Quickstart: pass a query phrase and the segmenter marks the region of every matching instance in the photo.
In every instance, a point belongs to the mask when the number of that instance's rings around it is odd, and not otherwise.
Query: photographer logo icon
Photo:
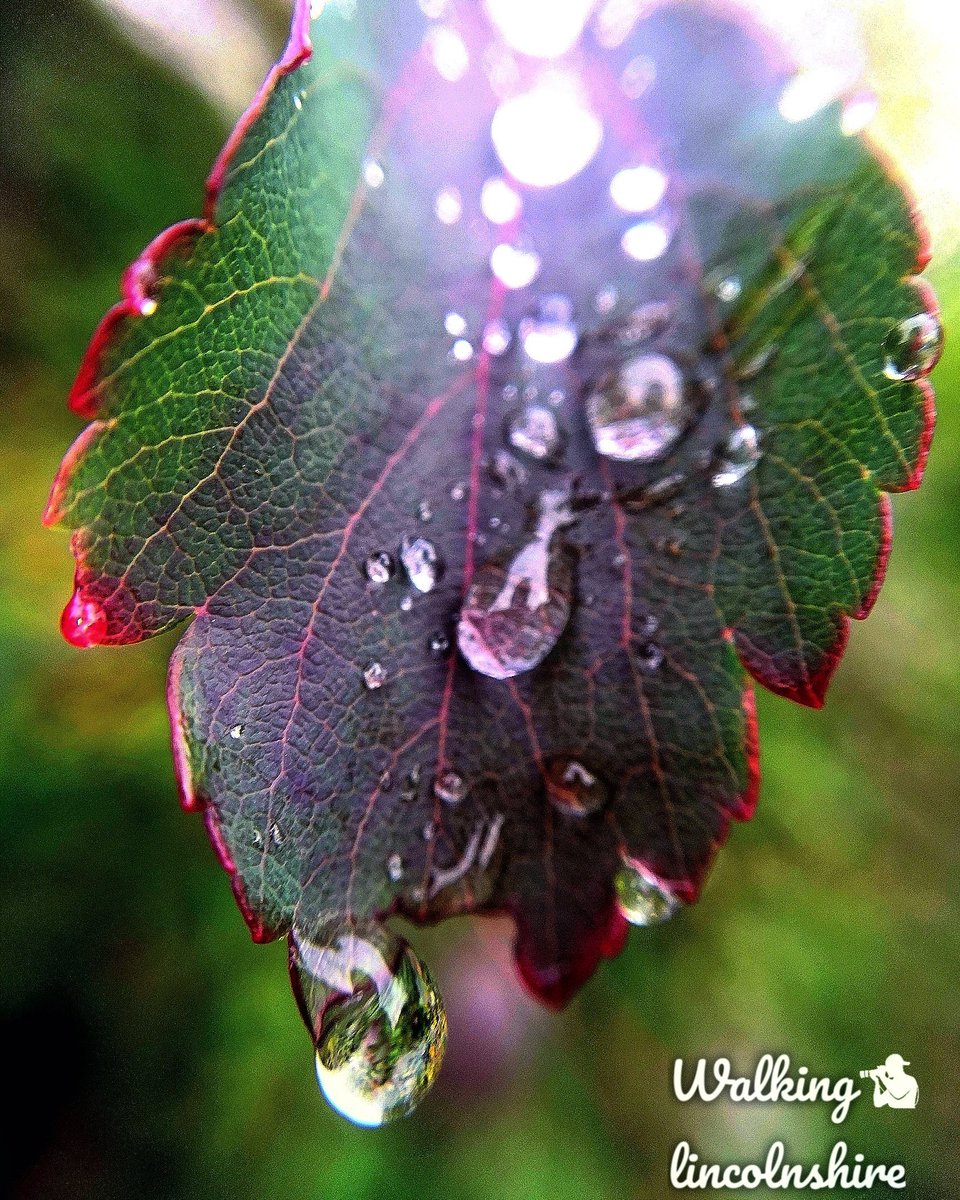
[[[907,1073],[904,1068],[912,1065],[899,1054],[890,1054],[883,1065],[874,1069],[861,1071],[859,1077],[873,1079],[875,1083],[873,1101],[876,1108],[887,1107],[898,1109],[914,1109],[917,1105],[919,1088],[916,1079]]]

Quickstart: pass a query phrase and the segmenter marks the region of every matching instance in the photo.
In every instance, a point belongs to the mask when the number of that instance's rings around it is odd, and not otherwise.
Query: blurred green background
[[[559,1018],[541,1011],[520,992],[509,959],[509,929],[492,922],[460,922],[410,936],[438,973],[451,1017],[449,1062],[435,1091],[415,1118],[378,1132],[358,1131],[331,1113],[316,1090],[309,1044],[289,994],[283,946],[253,947],[197,818],[181,813],[175,796],[162,691],[170,638],[124,651],[77,653],[60,640],[56,622],[71,585],[67,539],[38,522],[57,461],[79,427],[63,401],[91,327],[116,296],[118,273],[159,228],[199,210],[203,178],[230,122],[283,34],[284,4],[139,4],[150,19],[117,23],[94,4],[0,6],[0,725],[2,1041],[13,1067],[0,1173],[4,1192],[17,1197],[419,1197],[575,1200],[666,1197],[673,1145],[687,1137],[706,1160],[755,1161],[780,1137],[796,1160],[824,1159],[839,1136],[870,1159],[905,1163],[910,1197],[952,1199],[960,1186],[955,1124],[960,1113],[957,895],[960,653],[960,431],[954,416],[960,388],[960,338],[951,343],[936,376],[942,416],[924,489],[895,500],[896,540],[888,581],[871,621],[856,628],[824,713],[761,696],[763,795],[755,822],[735,830],[701,903],[660,931],[638,932]],[[955,140],[938,145],[930,130],[953,127],[955,80],[930,64],[922,84],[903,66],[913,15],[901,4],[862,1],[870,71],[885,103],[884,128],[929,196],[941,253],[931,273],[949,329],[960,320],[960,277]],[[921,1085],[917,1112],[874,1111],[865,1096],[839,1131],[823,1106],[678,1105],[667,1084],[673,1057],[725,1054],[746,1072],[766,1052],[784,1051],[818,1075],[848,1076],[902,1052]],[[960,55],[959,37],[935,58],[942,66]]]

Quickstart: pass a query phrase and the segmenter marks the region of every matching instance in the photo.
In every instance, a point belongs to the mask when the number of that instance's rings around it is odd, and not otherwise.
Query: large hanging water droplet
[[[580,817],[588,816],[601,810],[607,802],[608,796],[607,789],[601,780],[578,760],[563,755],[549,761],[546,767],[545,778],[548,798],[557,809],[568,815]]]
[[[628,922],[638,926],[648,926],[665,922],[674,914],[679,906],[679,901],[667,888],[658,882],[636,862],[625,859],[615,878],[615,887],[620,908]]]
[[[81,649],[91,648],[102,644],[106,637],[108,624],[105,609],[96,601],[84,598],[76,591],[62,613],[60,626],[63,637],[74,646]]]
[[[571,521],[565,493],[550,492],[541,497],[540,520],[532,540],[505,566],[495,562],[485,564],[476,572],[457,622],[457,637],[459,649],[470,666],[479,673],[494,679],[512,678],[538,666],[555,646],[569,621],[572,597],[572,569],[568,553],[552,544],[555,532]]]
[[[741,481],[755,468],[761,457],[758,434],[753,426],[746,424],[734,428],[723,450],[722,457],[712,478],[712,482],[715,487],[729,487]]]
[[[401,547],[400,558],[412,586],[418,591],[424,594],[431,592],[442,576],[443,566],[440,556],[433,543],[424,538],[404,538]]]
[[[551,410],[540,405],[529,405],[516,414],[510,421],[508,428],[508,441],[514,449],[539,462],[545,462],[555,457],[561,446],[561,434],[556,415]]]
[[[573,322],[571,302],[564,296],[548,296],[541,301],[536,317],[524,320],[519,328],[523,348],[530,359],[542,364],[557,364],[569,358],[576,347],[578,339],[578,331]]]
[[[393,557],[385,551],[380,551],[371,554],[367,559],[365,565],[365,572],[369,581],[375,585],[382,586],[389,582],[395,571],[395,565]]]
[[[902,322],[889,333],[883,343],[884,363],[884,373],[890,379],[896,381],[914,381],[930,373],[938,362],[943,350],[944,339],[942,326],[938,318],[932,313],[924,312]]]
[[[317,1078],[322,1092],[333,1108],[358,1125],[376,1127],[410,1113],[425,1096],[440,1069],[446,1042],[447,1025],[441,997],[427,969],[403,940],[378,927],[348,931],[315,942],[295,930],[291,937],[291,974],[315,1042]]]
[[[674,361],[665,355],[647,354],[630,359],[617,374],[609,376],[587,400],[587,414],[597,453],[617,461],[651,462],[662,456],[682,434],[689,418],[683,375]]]

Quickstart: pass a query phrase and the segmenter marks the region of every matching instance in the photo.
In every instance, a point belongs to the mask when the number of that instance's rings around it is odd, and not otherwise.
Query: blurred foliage
[[[960,1110],[957,886],[960,665],[960,432],[953,416],[960,387],[960,350],[951,346],[936,376],[943,416],[922,492],[894,500],[897,534],[888,582],[870,622],[856,628],[824,713],[761,696],[764,786],[758,818],[735,831],[701,903],[661,930],[637,934],[559,1019],[540,1012],[521,996],[495,923],[453,924],[411,935],[436,972],[451,1010],[451,1057],[435,1092],[415,1118],[375,1133],[351,1128],[324,1106],[312,1076],[310,1048],[288,990],[283,946],[253,948],[197,818],[181,813],[175,799],[162,689],[170,638],[128,650],[79,654],[60,641],[56,622],[70,585],[67,541],[39,527],[48,482],[77,425],[62,403],[89,331],[116,294],[117,274],[160,227],[199,210],[203,177],[224,135],[218,117],[84,6],[21,4],[0,8],[0,543],[0,906],[0,1018],[15,1067],[0,1176],[15,1197],[426,1197],[511,1200],[663,1200],[672,1146],[687,1137],[706,1159],[753,1161],[778,1137],[797,1160],[824,1157],[839,1136],[872,1159],[905,1162],[911,1197],[947,1200],[960,1185],[954,1123]],[[779,1050],[821,1075],[852,1075],[897,1051],[911,1061],[922,1091],[916,1113],[876,1112],[862,1100],[838,1131],[822,1106],[679,1105],[669,1097],[673,1057],[724,1054],[749,1071],[760,1054]],[[932,272],[949,327],[960,322],[960,262],[939,261]]]

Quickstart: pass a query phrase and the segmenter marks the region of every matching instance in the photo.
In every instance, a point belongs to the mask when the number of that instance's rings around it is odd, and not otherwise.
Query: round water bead
[[[644,354],[632,358],[615,374],[609,375],[587,401],[587,414],[594,443],[599,454],[616,461],[651,462],[663,456],[682,434],[692,415],[682,372],[672,358],[659,354]]]
[[[379,1126],[411,1112],[427,1093],[440,1068],[446,1043],[447,1025],[442,999],[428,971],[406,942],[380,927],[348,928],[332,936],[311,940],[295,929],[291,937],[291,974],[305,1019],[315,1039],[317,1076],[321,1090],[332,1107],[359,1126]]]
[[[507,430],[508,440],[512,448],[539,462],[545,462],[555,457],[561,448],[562,436],[557,419],[553,411],[540,405],[533,404],[526,407],[512,417]]]
[[[635,861],[625,858],[616,875],[614,883],[620,908],[628,922],[637,926],[648,926],[664,922],[673,916],[679,906],[679,901],[665,886],[658,882]]]
[[[943,350],[944,338],[942,326],[938,318],[932,313],[923,312],[902,322],[892,330],[883,343],[884,363],[884,372],[889,379],[896,381],[915,381],[931,372],[939,360]]]
[[[546,766],[545,779],[548,798],[556,808],[567,815],[584,817],[600,811],[607,804],[608,794],[605,784],[579,760],[564,755],[550,760]]]
[[[747,476],[757,465],[761,456],[758,432],[752,425],[744,424],[733,430],[725,446],[711,481],[715,487],[727,487],[737,484]]]
[[[408,537],[403,539],[400,552],[401,561],[410,582],[417,591],[426,594],[432,591],[442,576],[443,566],[440,556],[433,543],[426,539],[419,537],[412,539]]]

